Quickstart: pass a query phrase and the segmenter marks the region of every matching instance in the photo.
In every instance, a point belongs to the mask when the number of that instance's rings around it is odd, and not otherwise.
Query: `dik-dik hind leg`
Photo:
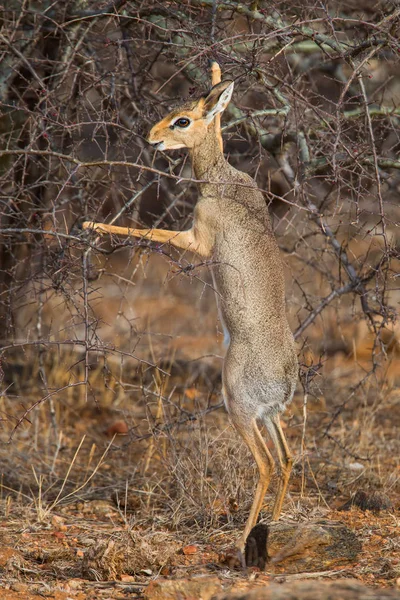
[[[272,518],[274,521],[279,519],[281,512],[283,503],[286,493],[291,472],[293,463],[293,459],[280,423],[279,415],[272,418],[267,424],[268,430],[276,448],[278,458],[280,465],[280,470],[278,487],[275,501],[272,513]]]
[[[231,418],[234,425],[245,441],[255,459],[259,472],[259,477],[253,502],[245,528],[238,544],[239,550],[243,553],[248,535],[252,529],[256,524],[269,483],[273,472],[274,462],[254,418],[244,424],[242,419],[239,420],[235,418],[234,414],[231,414]]]
[[[100,223],[88,222],[83,222],[83,228],[93,230],[94,232],[102,234],[107,233],[142,238],[155,242],[164,243],[168,243],[177,248],[190,251],[195,252],[201,256],[205,256],[209,254],[209,250],[205,246],[201,239],[198,239],[193,228],[189,230],[181,232],[158,229],[138,229],[122,227]]]

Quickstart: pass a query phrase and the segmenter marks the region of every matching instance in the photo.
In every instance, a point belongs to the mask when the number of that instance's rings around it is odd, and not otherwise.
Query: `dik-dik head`
[[[151,144],[156,145],[158,150],[178,149],[186,147],[191,148],[200,143],[205,137],[209,126],[217,114],[223,112],[229,103],[233,92],[234,83],[230,81],[224,81],[216,85],[204,96],[195,101],[189,102],[174,110],[166,117],[154,126],[149,133],[148,140]]]

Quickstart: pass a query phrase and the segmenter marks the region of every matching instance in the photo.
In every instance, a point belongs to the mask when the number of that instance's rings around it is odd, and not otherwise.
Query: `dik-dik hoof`
[[[246,541],[245,552],[245,563],[247,567],[257,567],[261,570],[264,570],[268,558],[268,550],[267,548],[269,529],[267,524],[259,523],[253,527]]]

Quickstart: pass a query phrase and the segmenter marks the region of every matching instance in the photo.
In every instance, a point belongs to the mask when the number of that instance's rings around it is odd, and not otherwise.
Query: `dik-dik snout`
[[[216,115],[223,112],[231,99],[234,83],[229,81],[225,81],[214,86],[209,93],[195,101],[187,103],[178,109],[173,111],[153,127],[150,132],[148,138],[149,143],[157,147],[158,150],[167,150],[185,148],[192,148],[200,143],[206,136],[208,127]]]

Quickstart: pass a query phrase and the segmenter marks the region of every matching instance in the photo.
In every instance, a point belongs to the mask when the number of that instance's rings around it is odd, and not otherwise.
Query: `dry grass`
[[[99,596],[110,594],[110,588],[97,582],[115,581],[114,598],[124,589],[136,594],[157,574],[176,577],[215,570],[224,552],[232,546],[243,526],[252,500],[256,470],[248,451],[233,430],[223,409],[209,410],[220,402],[220,359],[216,356],[195,362],[185,361],[176,347],[169,345],[161,366],[168,375],[149,367],[135,369],[131,360],[123,364],[115,359],[91,358],[90,386],[70,386],[84,379],[85,364],[75,350],[61,348],[58,352],[47,351],[41,363],[47,374],[47,390],[62,389],[53,397],[54,416],[48,401],[39,404],[15,430],[10,444],[2,446],[1,510],[4,546],[17,549],[3,566],[2,585],[29,585],[31,590],[63,588],[75,594],[94,589]],[[336,512],[357,490],[385,492],[398,511],[400,496],[400,473],[398,428],[400,424],[400,396],[396,378],[387,378],[387,369],[398,360],[395,348],[375,374],[359,384],[368,363],[355,352],[334,352],[308,388],[306,407],[300,384],[290,410],[284,417],[285,429],[296,458],[283,519],[299,522],[322,516],[347,522],[358,534],[364,545],[361,560],[352,573],[367,583],[392,586],[399,575],[396,513],[384,511],[380,514],[365,513],[355,508],[347,512]],[[1,437],[6,443],[19,415],[44,393],[38,374],[38,353],[15,353],[10,360],[11,388],[1,397],[1,413],[5,418]],[[157,362],[167,345],[152,338],[148,357]],[[201,330],[198,351],[203,351],[201,339],[207,338],[209,347],[219,343],[213,332]],[[353,347],[360,350],[365,341],[354,328]],[[158,298],[158,310],[153,316],[147,306],[149,323],[162,309],[162,298]],[[268,518],[271,498],[268,493],[262,517]],[[196,546],[194,555],[181,552],[188,544]],[[191,345],[196,349],[197,335],[191,333]],[[312,340],[304,357],[311,359]]]

